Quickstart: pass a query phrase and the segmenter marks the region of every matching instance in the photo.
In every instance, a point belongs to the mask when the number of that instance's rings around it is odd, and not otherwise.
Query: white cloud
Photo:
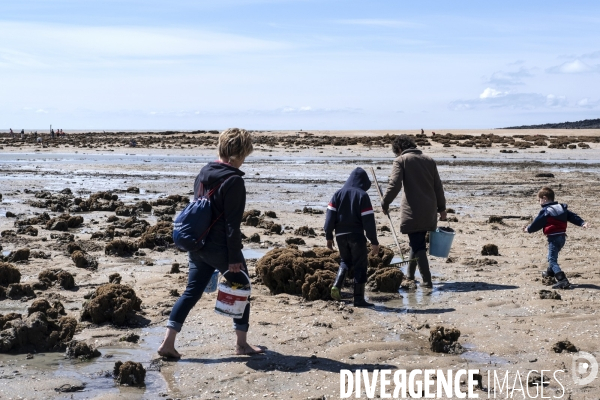
[[[592,100],[588,98],[583,98],[577,102],[577,106],[580,107],[590,109],[600,108],[600,100]]]
[[[84,59],[132,59],[136,58],[155,59],[167,58],[260,52],[282,49],[289,47],[286,43],[225,33],[193,29],[155,28],[126,26],[122,27],[101,27],[5,22],[0,22],[0,36],[2,40],[0,51],[0,65],[31,66],[41,66],[49,60],[67,60],[71,63]]]
[[[524,85],[523,78],[532,77],[533,75],[532,70],[524,67],[520,67],[517,71],[497,71],[493,73],[487,82],[496,85],[501,86]]]
[[[502,92],[494,89],[492,88],[487,88],[480,94],[479,98],[482,99],[499,97],[507,94],[506,92]]]
[[[563,107],[569,105],[565,96],[556,96],[552,94],[550,94],[546,96],[546,105],[550,107]]]
[[[567,107],[569,102],[565,96],[558,96],[551,94],[545,95],[537,93],[519,93],[503,92],[490,88],[486,88],[478,99],[460,100],[453,101],[449,104],[449,108],[455,111],[477,109],[498,109],[502,108],[513,109],[551,109]]]
[[[43,109],[38,109],[34,112],[39,113],[48,114],[48,111],[47,111]]]
[[[592,72],[596,71],[600,71],[599,66],[591,66],[577,59],[573,61],[564,63],[558,66],[554,66],[547,69],[546,68],[546,72],[553,73],[572,74]]]

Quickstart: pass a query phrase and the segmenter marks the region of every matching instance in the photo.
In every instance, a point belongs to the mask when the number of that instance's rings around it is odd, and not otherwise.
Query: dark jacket
[[[581,226],[586,222],[576,214],[568,210],[566,204],[560,204],[556,202],[551,202],[542,205],[542,209],[534,220],[527,228],[528,233],[532,233],[543,229],[543,233],[548,236],[566,234],[567,222],[570,222],[576,225]]]
[[[201,182],[205,191],[212,189],[221,183],[221,185],[211,198],[211,204],[213,220],[220,216],[209,231],[206,241],[227,248],[229,264],[242,263],[244,259],[242,252],[242,243],[240,225],[245,206],[246,192],[243,178],[244,172],[228,164],[217,162],[210,162],[201,169],[194,182],[194,193],[197,194]]]
[[[401,155],[394,160],[391,174],[389,178],[388,187],[383,197],[382,208],[387,208],[400,192],[404,185],[401,203],[401,214],[400,231],[404,234],[427,231],[435,231],[437,226],[437,213],[446,210],[446,203],[443,186],[434,160],[424,154],[419,150],[412,148],[403,151]]]
[[[334,229],[337,236],[350,233],[359,235],[364,238],[364,232],[372,244],[378,244],[374,214],[370,199],[366,191],[370,188],[371,183],[366,172],[361,168],[356,168],[350,175],[343,187],[334,194],[328,205],[325,224],[324,228],[327,240],[332,240]]]

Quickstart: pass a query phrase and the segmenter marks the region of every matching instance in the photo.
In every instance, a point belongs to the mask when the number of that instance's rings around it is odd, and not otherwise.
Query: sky
[[[1,0],[0,5],[0,129],[47,129],[51,123],[55,128],[101,130],[170,130],[223,129],[234,126],[250,129],[326,130],[331,129],[479,129],[600,118],[600,1],[482,1],[226,0]]]

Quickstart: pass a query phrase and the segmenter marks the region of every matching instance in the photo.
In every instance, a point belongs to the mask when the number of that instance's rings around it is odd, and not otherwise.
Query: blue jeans
[[[354,268],[354,282],[357,284],[361,284],[366,283],[367,279],[368,255],[365,236],[360,236],[353,234],[344,234],[346,235],[336,236],[336,239],[341,259],[340,269],[347,269]]]
[[[548,262],[549,266],[555,274],[556,274],[562,271],[558,263],[558,254],[565,244],[566,240],[566,235],[562,234],[563,235],[558,235],[548,236]]]
[[[200,299],[216,268],[223,274],[227,281],[245,285],[249,283],[248,278],[242,273],[230,273],[224,274],[228,269],[228,254],[226,246],[219,246],[212,243],[208,242],[203,249],[197,252],[189,252],[189,273],[187,286],[184,292],[175,304],[170,314],[167,326],[178,332],[180,332],[184,322],[192,308]],[[249,327],[249,320],[250,304],[247,304],[241,319],[233,319],[233,327],[235,330],[247,332]],[[244,261],[242,270],[248,275],[246,264]]]

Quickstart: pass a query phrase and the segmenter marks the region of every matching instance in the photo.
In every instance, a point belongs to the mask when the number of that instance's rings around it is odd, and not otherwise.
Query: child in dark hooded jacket
[[[366,172],[361,168],[356,168],[350,175],[343,187],[334,194],[328,205],[324,229],[328,248],[333,249],[334,244],[333,240],[334,230],[340,254],[341,261],[337,276],[331,291],[331,296],[336,300],[341,300],[340,290],[343,285],[348,268],[354,268],[354,307],[366,307],[374,305],[365,300],[364,296],[365,284],[367,280],[368,255],[365,234],[371,243],[371,254],[375,255],[379,251],[374,214],[369,195],[365,192],[371,187],[371,182]]]

